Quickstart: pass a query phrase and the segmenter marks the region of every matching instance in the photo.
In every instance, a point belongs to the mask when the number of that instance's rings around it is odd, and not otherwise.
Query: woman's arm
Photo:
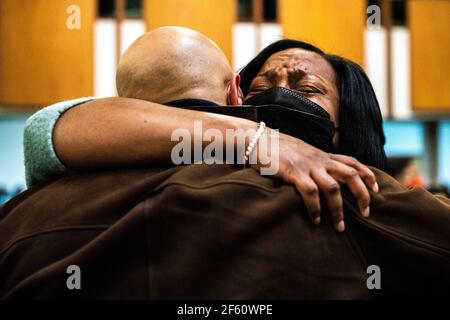
[[[47,179],[57,176],[65,175],[71,173],[71,170],[64,165],[57,156],[53,145],[52,132],[57,121],[64,112],[77,105],[95,99],[91,97],[83,98],[60,102],[42,109],[34,114],[26,121],[23,138],[24,146],[25,173],[27,186],[30,186]]]
[[[203,129],[212,128],[218,129],[225,135],[225,129],[255,129],[257,124],[249,120],[210,113],[188,110],[171,107],[136,99],[124,98],[104,98],[87,102],[70,109],[61,116],[56,125],[53,134],[53,140],[56,153],[67,167],[77,170],[90,170],[102,168],[119,168],[123,167],[165,164],[171,163],[171,150],[179,141],[171,141],[171,135],[177,129],[187,129],[194,137],[194,121],[201,121]]]
[[[67,167],[78,170],[90,170],[100,168],[119,168],[170,163],[171,150],[178,141],[171,141],[172,132],[177,129],[187,129],[194,137],[194,121],[201,121],[203,129],[213,128],[219,130],[226,138],[225,129],[255,129],[258,125],[250,120],[209,113],[174,108],[140,100],[125,98],[105,98],[87,102],[71,109],[63,114],[58,121],[53,132],[53,138],[56,154]],[[358,202],[361,212],[364,216],[368,216],[370,197],[366,185],[375,192],[378,188],[373,173],[365,166],[354,159],[346,156],[328,154],[300,140],[283,134],[279,134],[279,170],[277,175],[285,181],[294,185],[302,196],[314,223],[320,223],[320,203],[319,190],[324,195],[336,227],[341,232],[344,228],[342,203],[339,182],[347,184]],[[265,134],[272,135],[272,131],[268,129]],[[226,146],[225,139],[221,143]]]

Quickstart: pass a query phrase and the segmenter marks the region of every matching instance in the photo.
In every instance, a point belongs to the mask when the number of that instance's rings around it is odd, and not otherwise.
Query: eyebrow
[[[320,76],[312,73],[310,73],[301,69],[297,69],[289,73],[289,82],[295,83],[299,81],[302,78],[306,76],[310,76],[317,79],[318,80],[323,83],[327,83],[329,81],[327,81]],[[262,73],[257,74],[257,77],[263,77],[265,78],[272,83],[274,83],[274,79],[276,78],[277,74],[274,70],[271,69],[266,71]]]
[[[277,74],[276,73],[274,70],[270,69],[262,73],[257,74],[257,76],[261,76],[270,79],[276,77]],[[289,73],[292,75],[297,78],[303,77],[304,75],[311,74],[300,69],[297,69]]]
[[[296,81],[306,75],[314,75],[301,69],[297,69],[289,73],[289,78],[292,78]],[[273,70],[268,70],[264,72],[257,74],[257,77],[264,77],[270,80],[276,77],[277,75],[277,73]]]

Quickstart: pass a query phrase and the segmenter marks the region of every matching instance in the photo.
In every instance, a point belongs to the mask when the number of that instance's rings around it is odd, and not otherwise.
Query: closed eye
[[[251,88],[248,93],[247,98],[260,93],[267,90],[271,89],[270,87],[266,86],[256,86],[258,87]]]
[[[257,92],[264,91],[270,89],[268,86],[256,86],[258,87],[251,88],[250,92],[251,91],[252,92],[259,91]]]
[[[314,94],[319,93],[317,94],[322,94],[322,92],[317,88],[313,86],[300,86],[296,88],[295,89],[295,90],[303,94]]]

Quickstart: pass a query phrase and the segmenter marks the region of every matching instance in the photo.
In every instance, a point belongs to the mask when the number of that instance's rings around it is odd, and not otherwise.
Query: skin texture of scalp
[[[132,44],[121,58],[117,71],[116,79],[117,89],[119,96],[150,101],[157,103],[162,103],[177,99],[190,98],[204,98],[208,96],[208,100],[224,105],[227,104],[227,92],[230,82],[233,78],[233,72],[224,54],[216,44],[202,34],[190,29],[179,27],[162,27],[144,34]]]

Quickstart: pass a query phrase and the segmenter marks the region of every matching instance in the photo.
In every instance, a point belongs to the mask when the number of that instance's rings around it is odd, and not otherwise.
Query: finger
[[[343,219],[343,210],[342,197],[340,191],[340,187],[339,183],[324,170],[322,171],[313,171],[311,175],[313,179],[319,188],[320,191],[324,194],[327,204],[329,210],[331,215],[333,224],[338,232],[343,232],[345,229],[345,225]]]
[[[356,159],[355,158],[343,155],[335,154],[330,154],[331,159],[338,161],[339,161],[356,169],[358,172],[360,176],[364,181],[369,188],[374,192],[378,192],[379,188],[379,187],[374,174],[369,168],[361,163]]]
[[[333,165],[330,166],[327,170],[330,175],[334,178],[341,182],[346,183],[357,201],[360,212],[363,216],[367,218],[370,213],[370,195],[367,189],[367,187],[362,180],[358,173],[355,169],[344,164],[340,162],[334,161]]]
[[[298,174],[293,179],[295,187],[302,197],[306,207],[309,215],[312,221],[316,225],[320,225],[320,217],[321,211],[319,190],[315,182],[311,178],[310,176],[304,174],[302,175]]]

